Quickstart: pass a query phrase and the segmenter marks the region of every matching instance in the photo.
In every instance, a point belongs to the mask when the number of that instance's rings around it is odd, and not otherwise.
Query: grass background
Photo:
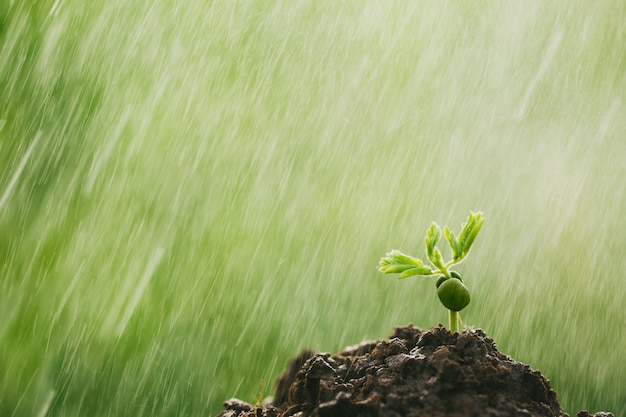
[[[378,260],[391,247],[423,256],[423,235],[432,220],[459,229],[469,210],[482,210],[488,219],[462,271],[474,298],[462,319],[492,335],[502,351],[546,374],[570,415],[583,408],[626,413],[625,295],[625,176],[626,6],[620,1],[426,3],[393,1],[95,2],[41,1],[0,3],[0,296],[0,414],[10,416],[214,416],[232,395],[254,403],[262,380],[270,387],[289,359],[305,347],[332,352],[365,339],[388,337],[393,326],[412,322],[424,328],[447,320],[447,311],[438,305],[432,280],[397,281],[374,270]]]

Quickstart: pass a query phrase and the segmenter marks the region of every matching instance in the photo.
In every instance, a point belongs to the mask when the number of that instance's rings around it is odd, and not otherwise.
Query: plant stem
[[[459,331],[458,320],[458,312],[450,310],[449,311],[449,323],[450,331],[451,333],[455,333]]]

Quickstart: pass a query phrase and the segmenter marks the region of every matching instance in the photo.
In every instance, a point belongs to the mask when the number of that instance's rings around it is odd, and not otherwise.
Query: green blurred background
[[[425,328],[448,320],[436,297],[432,278],[397,281],[376,271],[377,260],[393,247],[423,257],[423,235],[432,220],[458,231],[469,210],[483,211],[488,220],[461,270],[474,298],[463,314],[465,323],[485,329],[502,351],[546,374],[570,415],[583,408],[626,413],[625,257],[626,237],[626,102],[626,4],[622,1],[515,2],[303,1],[260,2],[20,0],[0,2],[0,416],[213,416],[232,395],[254,403],[263,380],[266,394],[290,358],[304,348],[333,352],[362,340],[389,336],[393,326],[412,323]]]

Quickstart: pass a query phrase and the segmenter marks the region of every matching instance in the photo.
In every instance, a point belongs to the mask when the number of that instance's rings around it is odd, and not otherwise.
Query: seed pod
[[[437,292],[439,299],[444,306],[450,310],[455,311],[460,311],[468,305],[470,301],[470,296],[469,291],[465,285],[458,279],[445,279],[438,287]]]

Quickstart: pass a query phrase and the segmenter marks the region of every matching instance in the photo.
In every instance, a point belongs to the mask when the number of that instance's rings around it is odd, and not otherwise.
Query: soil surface
[[[234,398],[224,403],[225,409],[218,417],[283,417],[378,416],[382,417],[461,416],[560,416],[568,416],[559,405],[556,394],[550,387],[550,382],[537,371],[499,352],[493,340],[481,330],[468,330],[453,334],[441,326],[425,331],[411,325],[397,328],[389,339],[363,343],[347,348],[333,356],[326,353],[303,352],[291,362],[289,368],[280,378],[272,401],[262,406],[254,406]],[[613,417],[610,413],[590,414],[586,411],[580,411],[578,417]]]

